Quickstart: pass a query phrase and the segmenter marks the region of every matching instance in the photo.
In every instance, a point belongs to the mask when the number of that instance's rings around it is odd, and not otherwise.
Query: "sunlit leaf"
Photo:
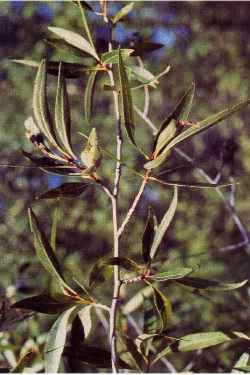
[[[106,52],[101,55],[101,59],[102,63],[107,64],[117,64],[119,59],[119,50],[117,49],[118,50],[114,50],[107,52]],[[120,49],[123,61],[126,61],[133,52],[133,49]]]
[[[245,368],[247,365],[249,360],[249,356],[250,357],[248,353],[243,353],[237,361],[234,366],[232,370],[233,373],[237,373],[241,372],[241,368]],[[247,372],[250,372],[250,368],[249,371]],[[250,367],[249,365],[248,367]],[[244,370],[243,371],[244,373]]]
[[[70,111],[69,100],[66,85],[66,81],[62,71],[62,65],[64,64],[60,63],[59,68],[58,80],[56,97],[55,108],[55,127],[57,131],[58,138],[67,153],[74,158],[74,154],[72,150],[71,143],[71,126]]]
[[[81,159],[84,164],[88,169],[89,172],[91,172],[97,168],[98,168],[101,162],[102,156],[101,150],[99,144],[97,135],[96,130],[97,129],[93,128],[90,134],[86,145],[82,153],[81,154]]]
[[[155,88],[156,88],[156,84],[158,84],[159,83],[156,77],[151,72],[144,68],[139,66],[133,65],[126,65],[126,67],[125,67],[128,73],[132,75],[132,78],[136,79],[144,84],[147,84]]]
[[[57,27],[49,27],[48,29],[59,37],[64,40],[71,45],[87,53],[92,56],[99,62],[99,58],[95,50],[87,40],[80,35],[72,31]]]
[[[152,260],[155,256],[163,238],[168,228],[171,223],[175,213],[177,206],[178,197],[177,192],[177,187],[175,187],[174,190],[174,195],[171,203],[161,222],[156,230],[152,246],[150,252],[150,257]]]
[[[154,149],[154,158],[156,158],[158,154],[162,151],[168,142],[173,139],[173,138],[176,134],[178,130],[177,127],[177,123],[175,119],[172,119],[168,124],[161,132],[158,137],[157,142]]]
[[[219,292],[229,291],[232,290],[237,289],[245,285],[248,281],[248,279],[245,280],[241,282],[235,283],[227,283],[199,278],[191,277],[184,277],[183,279],[179,280],[177,280],[177,282],[187,286],[189,286],[196,289],[205,289],[206,291]]]
[[[37,124],[42,134],[44,134],[53,145],[57,144],[54,131],[51,120],[48,106],[47,95],[47,89],[46,84],[47,80],[46,61],[44,58],[39,65],[35,81],[33,95],[33,106],[34,116]]]
[[[118,11],[114,17],[112,17],[112,21],[114,25],[115,24],[130,13],[132,10],[134,6],[134,2],[132,2],[126,5]]]
[[[58,372],[62,354],[65,346],[67,332],[67,328],[72,318],[73,314],[76,310],[76,307],[74,306],[62,313],[53,325],[48,334],[44,351],[45,368],[45,372],[50,373],[56,373]]]
[[[11,308],[17,308],[30,310],[41,313],[48,314],[57,314],[68,308],[74,304],[75,304],[75,301],[71,299],[66,300],[66,295],[64,301],[59,301],[46,294],[42,294],[35,296],[26,298],[13,304]]]
[[[234,368],[238,370],[241,372],[248,373],[250,373],[250,366],[238,366]]]
[[[180,279],[184,278],[186,276],[192,272],[193,272],[193,269],[192,268],[182,267],[177,267],[175,268],[171,268],[171,270],[155,274],[148,276],[148,280],[149,279],[156,281],[164,281]]]
[[[55,188],[40,194],[35,198],[38,199],[47,199],[66,198],[72,198],[80,196],[86,189],[89,185],[90,184],[79,182],[73,182],[69,183],[65,183]]]
[[[84,334],[85,338],[89,338],[88,337],[91,331],[92,327],[91,311],[92,307],[91,305],[85,307],[78,312],[78,316],[80,320],[82,325],[84,328]]]
[[[21,357],[18,362],[14,369],[11,370],[11,373],[23,373],[25,368],[30,367],[32,363],[37,355],[38,354],[36,350],[32,349],[34,350],[30,350]]]
[[[148,286],[142,289],[129,299],[122,307],[122,312],[126,315],[130,314],[135,311],[143,304],[144,298],[147,298],[153,294],[153,290],[152,290],[151,286]]]
[[[97,75],[98,72],[96,71],[92,71],[94,72],[91,72],[88,78],[87,84],[85,89],[84,98],[84,110],[86,122],[90,125],[91,121],[92,114],[93,100],[94,89]]]
[[[73,55],[83,58],[89,57],[90,56],[81,50],[69,44],[65,41],[61,39],[49,38],[44,40],[46,44],[50,45],[55,48],[61,51],[69,53],[70,55],[74,54]]]
[[[142,255],[143,259],[146,264],[149,262],[150,258],[150,250],[152,246],[154,238],[155,232],[155,224],[154,215],[153,211],[151,207],[150,208],[149,206],[147,219],[143,235],[142,242]]]

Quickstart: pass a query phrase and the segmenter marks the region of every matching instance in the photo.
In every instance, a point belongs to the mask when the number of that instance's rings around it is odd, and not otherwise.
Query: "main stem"
[[[113,193],[111,200],[112,206],[113,228],[114,257],[119,257],[119,246],[118,223],[118,211],[117,206],[122,164],[121,166],[122,148],[123,143],[122,134],[118,104],[118,96],[116,91],[113,91],[114,103],[116,118],[116,160],[117,158]],[[117,313],[119,305],[119,300],[121,283],[120,276],[120,270],[118,265],[113,265],[114,276],[114,280],[113,297],[110,312],[110,336],[111,356],[112,370],[114,374],[119,372],[118,360],[117,355],[117,342],[116,325],[116,321]],[[110,82],[111,86],[114,86],[114,79],[112,71],[110,69],[109,74]]]

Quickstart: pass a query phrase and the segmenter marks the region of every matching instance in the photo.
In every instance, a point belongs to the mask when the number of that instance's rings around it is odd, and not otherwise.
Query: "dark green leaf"
[[[70,322],[70,318],[73,319],[73,315],[76,311],[76,307],[74,306],[62,313],[53,325],[47,336],[46,344],[45,347],[44,352],[45,368],[45,372],[50,373],[57,373],[59,368],[61,358],[65,345],[67,332],[67,328]]]
[[[88,125],[90,125],[91,121],[92,114],[93,100],[94,89],[97,75],[98,71],[94,71],[90,73],[87,83],[84,96],[84,106],[85,118]]]
[[[186,276],[192,272],[193,272],[193,269],[192,268],[180,267],[175,267],[177,268],[172,268],[171,270],[148,276],[148,279],[152,279],[152,280],[160,282],[160,281],[164,281],[180,279],[184,278]]]
[[[153,334],[157,332],[157,326],[158,328],[157,319],[155,308],[155,306],[151,297],[147,297],[146,299],[144,296],[143,305],[144,318],[143,323],[143,333],[149,334]]]
[[[155,232],[155,224],[154,215],[153,211],[151,207],[150,208],[149,206],[147,219],[143,235],[142,242],[142,255],[143,259],[146,264],[149,262],[150,258],[150,250],[152,246],[154,238]]]
[[[102,54],[101,56],[101,60],[103,64],[118,64],[119,56],[119,50],[117,49],[118,50],[113,50]],[[132,53],[133,51],[133,49],[120,49],[123,61],[126,61]]]
[[[126,16],[127,16],[128,13],[131,12],[134,6],[134,2],[132,2],[126,5],[118,11],[116,15],[113,18],[112,16],[112,20],[113,24],[115,24],[119,21]]]
[[[159,43],[147,42],[140,42],[138,43],[134,43],[130,46],[132,47],[134,51],[132,54],[134,56],[141,56],[141,58],[144,54],[153,52],[154,51],[163,47],[164,47],[164,45]]]
[[[60,217],[60,211],[59,206],[58,204],[54,210],[53,215],[51,228],[50,241],[51,248],[52,248],[55,253],[56,250],[56,246],[57,230],[58,224]]]
[[[86,1],[80,0],[82,1],[74,1],[73,0],[74,4],[78,5],[80,2],[80,4],[84,9],[89,11],[94,12],[94,9],[89,5],[87,1]]]
[[[177,282],[182,284],[188,286],[192,287],[196,289],[205,289],[206,291],[219,292],[228,291],[232,290],[237,289],[245,285],[248,281],[247,279],[241,282],[235,283],[225,283],[216,281],[192,277],[186,277],[182,279],[177,281]]]
[[[99,61],[99,58],[95,50],[87,40],[80,35],[72,31],[57,27],[49,27],[48,29],[59,37],[64,40],[69,44],[87,53],[98,61]]]
[[[105,350],[98,347],[84,345],[77,347],[65,347],[63,355],[67,357],[69,357],[77,359],[85,363],[85,364],[95,368],[111,368],[111,353]],[[130,367],[125,362],[120,359],[118,363],[119,363],[119,367],[125,369],[129,369]]]
[[[36,350],[32,349],[34,350],[30,350],[20,358],[17,364],[14,369],[11,370],[11,373],[23,373],[25,368],[30,367],[37,354],[38,354]]]
[[[246,100],[241,102],[234,106],[228,109],[222,111],[214,115],[210,116],[204,120],[197,123],[198,127],[190,127],[175,138],[170,142],[164,150],[164,152],[166,152],[187,139],[192,137],[197,134],[206,130],[210,127],[222,121],[231,116],[231,115],[247,106],[250,102],[250,100]]]
[[[71,124],[70,113],[69,100],[66,85],[66,81],[62,69],[63,63],[60,63],[59,67],[58,78],[57,92],[56,96],[55,109],[55,125],[57,132],[58,138],[65,150],[70,156],[74,158],[75,156],[72,150],[71,143]]]
[[[47,199],[66,198],[72,198],[80,196],[86,189],[89,185],[90,184],[78,182],[73,182],[71,183],[65,183],[61,185],[56,188],[50,190],[40,194],[35,198],[38,199]]]
[[[175,187],[174,190],[174,195],[171,203],[161,222],[156,230],[153,242],[150,252],[150,257],[152,260],[155,256],[163,238],[168,228],[171,223],[175,213],[177,206],[178,196],[177,191],[177,187]]]
[[[156,287],[152,286],[154,293],[154,299],[155,305],[159,315],[161,322],[160,332],[165,331],[167,327],[168,328],[172,315],[172,309],[171,304],[167,297],[158,289]]]
[[[135,367],[137,371],[142,372],[143,366],[145,363],[145,361],[143,357],[139,351],[138,350],[134,342],[131,338],[127,337],[125,337],[125,343],[127,351],[129,355],[132,360],[132,362]]]
[[[35,296],[26,298],[13,304],[11,307],[13,308],[17,308],[30,310],[41,313],[48,314],[57,314],[68,308],[74,304],[75,304],[75,301],[71,299],[65,297],[64,301],[60,301],[55,299],[48,295],[43,294]]]
[[[121,123],[125,128],[129,139],[133,145],[137,146],[134,137],[135,129],[133,115],[133,110],[132,99],[128,81],[127,76],[124,65],[120,50],[119,49],[118,62],[118,83],[117,88],[118,94],[119,108]]]
[[[44,134],[52,144],[54,146],[58,145],[57,144],[54,131],[51,120],[48,106],[47,97],[47,90],[46,86],[47,76],[47,70],[46,61],[44,58],[39,65],[36,77],[34,86],[33,99],[33,106],[34,116],[37,124],[42,134]]]
[[[250,373],[250,366],[238,366],[234,368],[242,372],[249,373]]]

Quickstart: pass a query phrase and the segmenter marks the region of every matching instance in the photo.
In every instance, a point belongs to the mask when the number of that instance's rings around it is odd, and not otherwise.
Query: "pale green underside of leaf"
[[[193,268],[178,267],[174,269],[172,269],[169,271],[162,272],[148,277],[151,279],[155,281],[161,281],[174,280],[182,278],[193,272]]]
[[[97,71],[92,71],[94,72],[91,72],[88,78],[88,79],[84,95],[84,108],[85,118],[88,125],[90,125],[91,121],[92,111],[92,104],[93,99],[94,89],[97,73]]]
[[[85,307],[78,312],[78,316],[84,328],[84,335],[86,339],[87,339],[91,331],[92,327],[91,310],[93,306],[91,305]]]
[[[92,56],[99,62],[99,58],[95,50],[91,45],[85,38],[78,34],[69,30],[57,27],[48,27],[49,30],[68,43],[81,50],[82,50]]]
[[[114,64],[118,63],[119,55],[119,50],[115,50],[108,52],[104,53],[101,55],[101,59],[102,63],[107,64]],[[132,49],[120,49],[123,61],[126,61],[134,50]]]
[[[234,106],[228,109],[222,111],[214,115],[210,116],[206,119],[198,123],[199,127],[191,127],[184,131],[176,137],[166,146],[162,152],[156,159],[149,162],[143,166],[147,169],[152,169],[160,166],[164,162],[168,155],[170,150],[174,147],[197,134],[206,130],[210,127],[229,117],[234,113],[242,109],[250,103],[250,99],[245,101],[241,102]]]
[[[69,100],[66,85],[66,81],[63,75],[61,67],[62,67],[62,63],[60,63],[59,68],[58,81],[56,98],[55,107],[55,125],[59,139],[66,152],[74,158],[74,154],[71,147],[71,124],[70,113]]]
[[[249,354],[247,353],[243,353],[237,361],[234,366],[232,371],[233,373],[237,373],[241,372],[240,369],[241,368],[247,366],[249,359]]]
[[[178,196],[177,191],[177,187],[175,187],[174,190],[174,195],[171,203],[168,210],[167,211],[157,229],[155,233],[155,235],[151,250],[150,251],[150,258],[152,259],[154,258],[162,240],[174,216],[177,206]]]
[[[122,310],[123,314],[127,315],[138,309],[143,303],[144,299],[144,297],[146,298],[152,295],[153,291],[151,286],[149,286],[142,289],[132,297],[131,298],[122,308]]]
[[[130,12],[131,12],[134,6],[134,2],[132,2],[128,4],[121,8],[112,19],[113,24],[115,24],[128,14]]]
[[[156,85],[159,83],[156,77],[151,72],[146,69],[139,66],[133,65],[126,65],[125,68],[128,74],[131,75],[131,76],[144,84],[146,84],[153,87],[154,88],[156,88]]]
[[[75,306],[62,313],[53,325],[51,329],[48,334],[44,351],[45,367],[45,373],[58,373],[61,358],[64,348],[66,340],[67,330],[68,325],[72,314],[76,308]]]

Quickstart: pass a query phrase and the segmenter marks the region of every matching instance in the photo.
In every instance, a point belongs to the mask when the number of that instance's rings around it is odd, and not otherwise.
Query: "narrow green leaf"
[[[156,158],[164,148],[174,137],[178,131],[178,128],[177,123],[175,119],[172,119],[168,124],[161,132],[158,137],[157,140],[156,144],[154,148],[154,158]]]
[[[192,272],[193,272],[193,269],[192,268],[180,267],[175,267],[177,268],[172,268],[171,270],[155,274],[148,276],[147,278],[152,280],[160,282],[160,281],[164,281],[180,279],[184,278],[186,276]]]
[[[81,50],[69,44],[64,40],[52,38],[47,38],[49,39],[44,39],[44,42],[49,45],[61,51],[69,53],[70,55],[74,55],[83,58],[89,57],[90,56]]]
[[[136,79],[144,84],[146,84],[151,86],[156,89],[156,85],[159,83],[155,75],[154,75],[149,71],[146,69],[139,66],[133,65],[126,65],[125,67],[127,72],[130,74],[131,74],[132,78]]]
[[[147,298],[153,294],[153,291],[151,286],[146,286],[148,287],[143,288],[132,297],[130,299],[123,307],[122,305],[122,311],[124,315],[126,315],[130,314],[135,311],[143,304],[144,300],[144,298]]]
[[[94,90],[97,74],[98,72],[96,71],[92,71],[94,72],[91,72],[88,78],[87,84],[85,89],[84,98],[84,108],[85,118],[88,125],[92,124],[91,123],[92,112],[93,102],[93,98]]]
[[[58,204],[55,209],[54,209],[51,228],[50,243],[51,247],[55,253],[56,250],[56,246],[57,232],[58,224],[60,217],[60,209]]]
[[[142,242],[142,255],[143,259],[146,264],[149,262],[150,258],[150,250],[152,246],[154,238],[155,232],[155,223],[153,210],[150,206],[148,209],[148,214],[146,223],[143,235]]]
[[[150,53],[154,51],[163,47],[165,45],[160,43],[148,42],[143,41],[138,43],[133,43],[133,45],[132,47],[134,51],[133,54],[133,56],[138,56],[142,57],[145,54]]]
[[[123,18],[129,14],[132,10],[134,6],[134,2],[132,2],[126,5],[118,11],[114,17],[112,17],[112,21],[114,25]]]
[[[151,260],[154,258],[160,245],[163,238],[168,228],[171,223],[175,213],[177,206],[178,196],[177,191],[177,187],[175,187],[174,190],[174,195],[171,203],[168,210],[167,211],[157,229],[155,233],[155,235],[153,243],[150,252],[150,256]]]
[[[67,329],[70,319],[75,311],[76,311],[76,307],[74,306],[62,313],[53,325],[47,337],[44,353],[45,367],[45,372],[50,373],[57,373],[59,369],[60,362],[66,341]]]
[[[200,189],[209,188],[215,188],[219,187],[221,188],[231,186],[237,184],[237,183],[231,184],[233,183],[219,183],[217,184],[209,183],[191,182],[179,181],[161,180],[156,177],[152,177],[154,176],[150,177],[151,180],[159,183],[163,185],[172,186],[183,187]]]
[[[66,85],[66,81],[62,69],[63,63],[60,63],[59,67],[58,78],[57,90],[55,106],[55,127],[57,131],[58,138],[67,153],[74,158],[75,156],[72,150],[71,143],[71,126],[70,111],[69,100]]]
[[[155,313],[155,306],[153,302],[152,298],[148,297],[143,299],[143,313],[144,311],[143,320],[143,333],[150,334],[155,334],[158,330],[157,317]]]
[[[97,129],[93,128],[90,134],[86,145],[82,153],[81,154],[81,159],[87,168],[89,172],[91,172],[99,167],[102,157],[101,149],[100,149],[97,135],[96,130]]]
[[[80,4],[84,9],[89,11],[94,12],[94,10],[87,1],[79,0],[81,1],[73,1],[74,4],[79,5],[79,2]]]
[[[120,50],[119,49],[118,58],[118,83],[117,88],[118,94],[119,108],[121,123],[125,128],[129,139],[133,145],[137,146],[134,137],[135,129],[133,115],[133,110],[132,99],[128,81],[127,76],[124,65]]]
[[[238,366],[234,368],[238,370],[241,372],[248,373],[250,373],[250,366]]]
[[[206,130],[210,127],[224,120],[236,112],[242,109],[247,106],[250,102],[250,98],[249,100],[243,101],[232,107],[228,109],[222,111],[205,119],[205,120],[198,122],[199,127],[191,127],[186,130],[183,132],[178,136],[171,141],[164,150],[164,152],[166,152],[187,139]]]
[[[241,282],[235,283],[225,283],[216,281],[192,277],[184,277],[183,279],[179,280],[176,281],[181,284],[192,287],[196,289],[205,289],[206,291],[217,292],[221,292],[233,290],[237,289],[245,285],[248,281],[248,279],[245,280]]]
[[[80,196],[86,189],[90,185],[86,183],[77,182],[73,182],[71,183],[65,183],[61,185],[56,188],[50,190],[40,194],[35,198],[38,199],[47,199],[66,198],[72,198]]]
[[[33,95],[33,106],[34,116],[37,124],[42,134],[44,134],[53,145],[57,144],[54,131],[51,120],[48,106],[47,97],[47,91],[46,82],[47,80],[46,61],[44,58],[39,65],[35,81]]]
[[[240,370],[243,366],[243,369],[246,365],[247,366],[249,359],[249,354],[247,353],[243,353],[237,361],[234,366],[232,370],[233,374],[234,373],[242,372]]]
[[[78,312],[78,316],[84,329],[84,335],[86,339],[87,339],[90,333],[92,328],[92,324],[91,313],[92,305],[90,305],[85,307]]]
[[[49,27],[48,29],[59,37],[64,40],[69,44],[87,53],[92,56],[99,62],[99,58],[95,50],[87,40],[80,35],[72,31],[57,27]]]
[[[119,49],[118,49],[103,53],[101,56],[101,60],[103,64],[118,64],[119,56]],[[122,56],[123,62],[126,61],[133,52],[133,49],[120,49],[121,54]]]
[[[132,364],[138,372],[143,372],[143,368],[145,364],[145,361],[142,355],[138,350],[133,340],[127,336],[126,336],[123,341],[125,341],[124,344],[126,347],[127,352],[131,360]]]
[[[34,238],[34,243],[37,255],[40,261],[43,266],[51,275],[53,277],[69,292],[76,296],[77,294],[69,287],[65,281],[58,261],[54,252],[37,219],[34,213],[30,207],[29,212],[29,218],[31,230],[33,234]]]
[[[167,297],[157,288],[153,286],[152,286],[154,293],[154,299],[155,305],[159,315],[161,322],[160,332],[164,331],[168,328],[172,315],[172,309],[171,304]]]
[[[11,307],[13,308],[17,308],[30,310],[41,313],[48,314],[57,314],[63,311],[76,303],[74,300],[69,298],[67,299],[65,295],[65,301],[59,301],[46,294],[42,294],[35,296],[26,298],[13,304]]]
[[[85,14],[85,10],[88,10],[93,11],[93,10],[89,5],[89,4],[83,1],[80,1],[78,0],[77,3],[79,7],[81,14],[83,24],[86,35],[90,44],[95,52],[96,52],[95,46],[93,40],[91,31]]]

